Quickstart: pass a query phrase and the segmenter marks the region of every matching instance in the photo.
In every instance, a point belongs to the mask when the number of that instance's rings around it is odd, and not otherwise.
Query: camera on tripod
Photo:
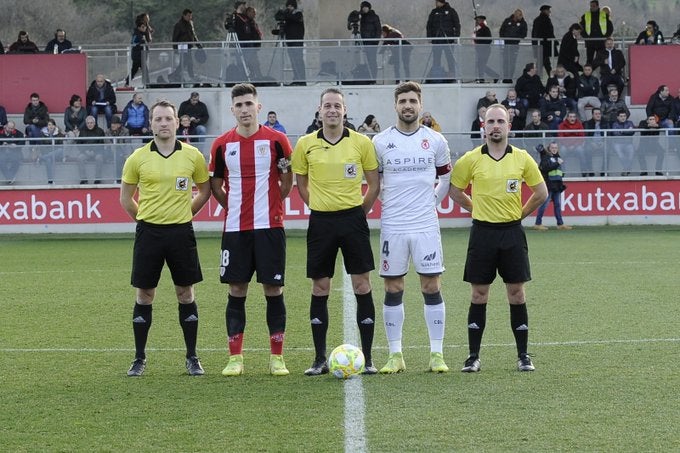
[[[234,12],[225,19],[225,21],[224,26],[228,33],[235,33],[236,31],[236,13]]]
[[[288,12],[286,9],[280,9],[275,13],[274,18],[277,23],[276,28],[275,28],[271,31],[273,35],[277,35],[281,34],[282,29],[284,26],[286,21],[286,17]]]
[[[348,16],[347,21],[347,29],[352,31],[353,34],[359,34],[359,23],[361,19],[361,13],[357,10],[352,10]]]

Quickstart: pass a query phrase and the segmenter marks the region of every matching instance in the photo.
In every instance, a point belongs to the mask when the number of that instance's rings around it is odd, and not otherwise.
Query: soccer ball
[[[347,379],[357,374],[359,374],[364,371],[365,359],[363,353],[358,347],[350,344],[342,344],[334,349],[329,356],[328,363],[330,373],[339,379]]]

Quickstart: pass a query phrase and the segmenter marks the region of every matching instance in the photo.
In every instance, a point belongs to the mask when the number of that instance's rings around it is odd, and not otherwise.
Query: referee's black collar
[[[320,128],[317,132],[317,138],[322,139],[328,143],[332,145],[336,145],[339,142],[344,138],[350,136],[349,129],[345,127],[343,127],[343,132],[340,138],[337,143],[332,143],[326,139],[323,133],[323,128]]]
[[[481,151],[482,154],[487,154],[488,156],[489,152],[488,146],[486,143],[482,146]],[[506,147],[504,155],[505,154],[512,153],[512,147],[509,143]]]
[[[173,153],[182,149],[182,144],[179,140],[175,140],[175,145],[173,151]],[[152,140],[150,144],[150,151],[155,152],[159,152],[159,150],[154,140]]]

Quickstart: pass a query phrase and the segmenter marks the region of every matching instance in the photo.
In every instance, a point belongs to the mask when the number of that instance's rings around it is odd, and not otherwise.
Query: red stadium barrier
[[[680,45],[630,45],[629,50],[629,57],[628,66],[630,81],[629,91],[631,98],[631,104],[646,105],[650,97],[661,84],[669,86],[671,95],[675,96],[680,85],[680,80],[677,75],[680,71]]]
[[[9,54],[0,56],[0,102],[9,114],[22,114],[30,100],[30,94],[36,91],[51,113],[64,111],[72,94],[79,94],[84,100],[88,85],[87,76],[87,56],[81,52],[72,54],[42,54],[20,55]]]
[[[94,189],[74,188],[70,189],[4,190],[0,199],[0,227],[19,227],[23,225],[66,225],[133,224],[119,204],[119,188],[112,187]],[[569,189],[564,193],[563,212],[564,217],[594,217],[667,216],[680,214],[680,180],[639,180],[631,181],[622,180],[618,181],[568,181]],[[285,204],[285,217],[286,221],[307,220],[309,212],[294,188]],[[222,222],[224,212],[212,197],[195,219],[195,223],[208,222]],[[453,204],[452,200],[447,198],[438,209],[440,219],[467,219],[470,215]],[[369,219],[380,219],[379,201],[369,215]],[[553,215],[550,207],[545,217]],[[525,199],[531,191],[524,190]]]

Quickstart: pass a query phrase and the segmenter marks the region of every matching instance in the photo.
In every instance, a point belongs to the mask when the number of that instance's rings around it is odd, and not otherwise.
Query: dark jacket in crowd
[[[116,95],[114,90],[110,82],[106,80],[103,87],[103,100],[108,102],[114,112],[116,111]],[[90,85],[86,95],[86,104],[88,109],[92,106],[92,102],[100,101],[99,90],[94,80]]]
[[[365,45],[378,45],[382,34],[380,18],[371,8],[366,14],[361,13],[360,26],[360,34],[362,39],[367,40],[362,43]]]
[[[58,41],[55,36],[55,38],[51,40],[47,43],[45,48],[45,52],[49,54],[54,53],[54,47],[57,46],[57,53],[61,54],[63,51],[67,50],[72,49],[72,43],[66,39],[62,42]]]
[[[499,31],[499,36],[504,38],[504,43],[514,45],[519,44],[520,40],[521,39],[526,37],[528,32],[528,27],[526,22],[523,17],[520,21],[515,21],[513,16],[511,15],[503,21]],[[506,39],[508,38],[519,38],[517,39]]]
[[[209,115],[207,107],[203,102],[199,101],[195,104],[192,104],[190,100],[185,100],[180,104],[178,112],[178,117],[182,117],[183,115],[187,115],[190,117],[196,118],[197,122],[191,124],[196,125],[203,125],[205,126],[209,119]]]
[[[574,37],[572,31],[568,31],[562,38],[558,58],[558,64],[562,64],[566,70],[572,73],[576,78],[582,70],[582,66],[578,63],[578,59],[580,56],[578,49],[578,42]]]
[[[534,45],[542,45],[544,54],[548,51],[548,56],[556,56],[558,53],[557,48],[557,44],[555,41],[554,45],[550,45],[551,41],[555,39],[554,28],[552,22],[549,16],[542,13],[533,20],[532,34],[532,38],[540,39],[540,41],[534,41]]]
[[[565,95],[570,98],[576,100],[578,86],[575,78],[567,74],[563,81],[563,86],[565,90]],[[557,76],[552,76],[554,77],[549,78],[546,84],[547,88],[554,85],[560,86]]]
[[[39,53],[39,49],[35,43],[29,40],[25,42],[20,42],[22,41],[18,40],[11,44],[8,53],[29,54],[35,53]]]
[[[577,97],[578,99],[586,97],[600,97],[600,81],[595,75],[586,76],[582,73],[577,80]]]
[[[434,8],[429,15],[426,27],[427,37],[432,38],[450,37],[452,38],[459,37],[461,29],[460,20],[456,11],[452,8],[448,2],[445,2],[443,6]],[[434,39],[430,42],[434,44],[454,43],[456,39]]]
[[[103,129],[96,125],[93,129],[85,128],[80,131],[79,138],[89,138],[86,140],[79,140],[78,143],[81,144],[99,144],[104,143],[104,138],[106,134]]]
[[[173,29],[172,40],[173,43],[182,42],[193,42],[198,41],[195,32],[192,22],[184,20],[182,16],[175,25]],[[189,43],[188,47],[190,48],[193,46]]]
[[[595,119],[590,119],[583,122],[583,128],[586,130],[592,130],[585,133],[587,137],[592,137],[597,132],[594,132],[597,128]],[[604,119],[604,116],[600,122],[599,130],[606,130],[610,128],[610,123]]]
[[[34,107],[32,103],[29,102],[25,110],[24,115],[23,121],[25,125],[29,125],[34,124],[41,128],[46,126],[49,118],[48,107],[41,101],[39,101],[38,107]],[[33,123],[33,118],[38,118],[38,123]]]
[[[538,108],[540,100],[545,92],[545,88],[539,76],[537,75],[530,76],[525,69],[522,75],[517,80],[515,88],[519,99],[528,99],[528,107],[533,108]]]
[[[673,98],[669,95],[665,100],[660,98],[658,91],[650,96],[650,97],[646,106],[646,113],[648,117],[651,115],[656,115],[660,121],[671,117],[672,111],[672,104]]]
[[[304,39],[305,31],[303,13],[300,9],[295,9],[291,11],[286,10],[284,29],[285,36],[287,40],[299,40]],[[302,46],[302,43],[288,43],[287,46]]]

